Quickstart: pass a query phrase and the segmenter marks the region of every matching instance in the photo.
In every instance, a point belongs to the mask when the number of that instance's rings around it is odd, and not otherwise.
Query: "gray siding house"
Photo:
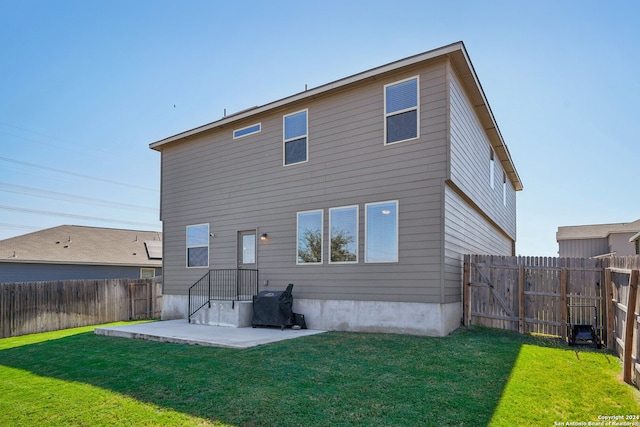
[[[161,152],[161,219],[163,223],[164,262],[163,319],[188,317],[188,288],[211,269],[257,268],[260,290],[281,290],[293,282],[294,311],[305,315],[308,327],[328,330],[377,331],[444,336],[461,325],[462,257],[465,253],[514,255],[516,237],[516,192],[523,187],[462,41],[404,59],[223,118],[214,122],[153,143],[149,147]],[[225,311],[242,310],[242,305],[219,303],[202,323],[246,326],[247,320],[227,321]]]
[[[0,283],[7,283],[81,279],[148,278],[162,275],[162,256],[161,233],[155,232],[63,225],[7,239],[0,241]]]
[[[587,258],[605,255],[627,256],[637,254],[634,241],[636,233],[640,233],[640,219],[629,223],[597,224],[593,225],[571,226],[559,226],[556,236],[559,247],[559,257],[567,257]]]

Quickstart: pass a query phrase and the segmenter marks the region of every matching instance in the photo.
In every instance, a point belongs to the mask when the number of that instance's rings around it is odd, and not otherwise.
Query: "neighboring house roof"
[[[638,233],[632,236],[629,240],[629,242],[634,242],[632,241],[640,240],[640,232],[638,232]]]
[[[158,232],[63,225],[7,239],[0,241],[0,262],[23,263],[73,264],[136,266],[162,267],[162,233]]]
[[[386,73],[394,72],[404,67],[415,65],[424,62],[448,57],[468,90],[471,103],[474,107],[477,114],[506,173],[516,190],[522,190],[523,186],[508,149],[503,139],[478,78],[462,41],[432,50],[394,62],[317,87],[299,93],[265,105],[247,109],[208,124],[175,135],[150,144],[150,148],[161,151],[163,146],[213,129],[225,127],[231,123],[283,107],[292,103],[309,99],[341,90],[364,81],[375,79]]]
[[[591,239],[598,238],[607,238],[610,234],[627,233],[633,233],[640,232],[640,219],[630,223],[601,224],[576,226],[568,226],[558,227],[558,231],[556,236],[557,241],[566,240]]]

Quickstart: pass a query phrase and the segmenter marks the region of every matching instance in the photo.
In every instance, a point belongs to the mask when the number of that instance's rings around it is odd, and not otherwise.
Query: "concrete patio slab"
[[[240,328],[189,324],[185,319],[169,320],[118,326],[99,327],[95,329],[95,334],[99,335],[151,340],[155,341],[242,349],[284,340],[317,334],[325,332],[321,330],[299,329],[301,330],[273,328]]]

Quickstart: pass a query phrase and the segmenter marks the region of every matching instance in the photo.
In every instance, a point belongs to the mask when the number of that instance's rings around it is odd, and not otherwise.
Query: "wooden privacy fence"
[[[640,267],[640,257],[611,257],[594,259],[531,257],[512,257],[481,255],[465,255],[463,281],[463,320],[465,325],[473,324],[518,331],[522,333],[536,333],[561,337],[566,340],[570,324],[594,325],[600,341],[610,349],[615,350],[623,360],[625,380],[637,384],[640,380],[640,343],[638,339],[640,302],[638,294],[638,278]]]
[[[161,277],[150,279],[110,279],[12,283],[0,284],[0,338],[22,335],[125,320],[135,320],[156,318],[160,316],[161,304]]]
[[[604,301],[602,259],[548,258],[546,257],[511,257],[476,255],[466,255],[464,266],[464,324],[475,324],[498,328],[515,330],[521,333],[537,333],[567,338],[567,322],[590,324],[597,320],[597,332],[602,340],[606,334],[603,327],[604,311]]]
[[[640,344],[638,336],[639,327],[640,297],[638,293],[640,270],[640,257],[613,258],[605,272],[605,282],[607,286],[607,298],[611,303],[606,324],[610,325],[612,339],[607,343],[608,348],[616,351],[623,361],[623,376],[625,381],[640,385]]]

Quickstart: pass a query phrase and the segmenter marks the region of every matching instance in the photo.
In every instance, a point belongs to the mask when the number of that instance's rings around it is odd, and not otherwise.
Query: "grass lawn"
[[[556,341],[483,328],[461,329],[445,339],[383,334],[327,333],[241,350],[152,342],[93,335],[92,328],[81,328],[0,340],[0,426],[182,425],[187,426],[231,425],[237,426],[382,425],[486,426],[549,425],[573,422],[597,422],[599,416],[640,416],[640,402],[637,390],[620,381],[621,367],[617,357],[602,351],[576,350]]]

